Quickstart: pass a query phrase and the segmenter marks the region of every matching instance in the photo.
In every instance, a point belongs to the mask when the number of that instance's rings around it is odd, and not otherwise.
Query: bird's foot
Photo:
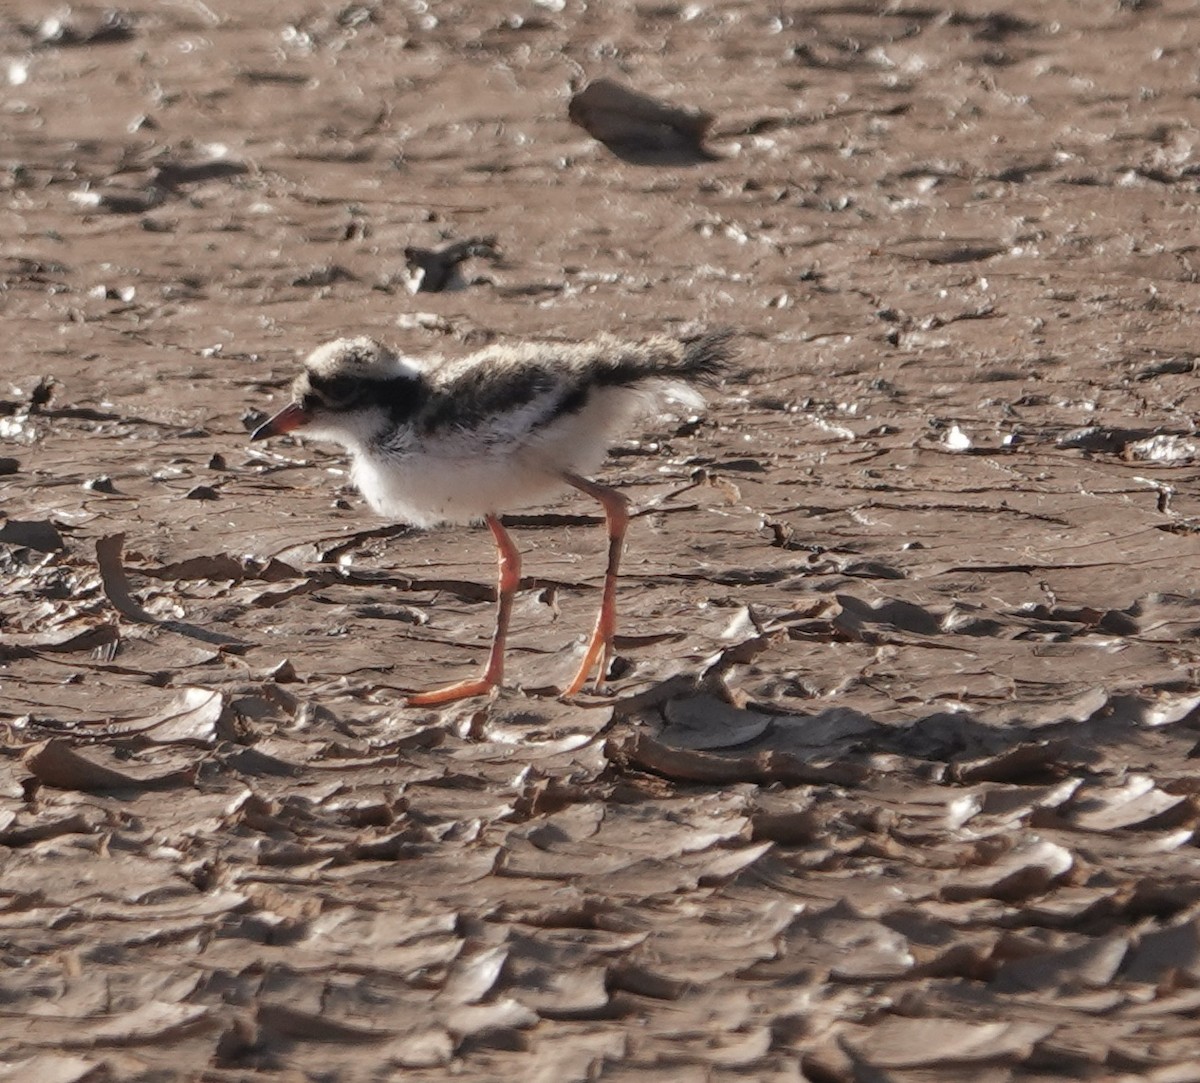
[[[584,689],[592,672],[596,670],[595,690],[601,695],[607,673],[611,650],[611,644],[604,636],[599,634],[594,636],[574,677],[561,694],[565,697],[574,696]]]
[[[498,687],[497,682],[486,677],[462,681],[439,689],[411,694],[405,698],[405,707],[436,706],[478,696],[489,694]]]

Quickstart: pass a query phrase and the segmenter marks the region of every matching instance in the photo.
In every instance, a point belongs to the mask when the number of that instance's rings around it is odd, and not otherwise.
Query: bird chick
[[[618,491],[589,479],[620,430],[638,415],[652,412],[671,400],[696,409],[704,403],[692,384],[716,384],[730,368],[732,331],[718,330],[682,340],[663,335],[632,343],[606,335],[576,344],[520,344],[491,346],[461,359],[416,361],[366,337],[342,338],[314,349],[293,386],[293,401],[252,433],[253,441],[295,431],[342,445],[352,456],[352,479],[376,513],[422,526],[484,519],[494,536],[499,564],[497,625],[482,677],[407,698],[410,705],[438,704],[488,692],[502,681],[505,645],[513,598],[520,579],[520,554],[499,517],[502,512],[540,503],[573,486],[595,498],[604,509],[610,545],[599,616],[581,665],[564,692],[577,693],[595,668],[604,677],[615,628],[616,579],[628,520],[627,501]]]

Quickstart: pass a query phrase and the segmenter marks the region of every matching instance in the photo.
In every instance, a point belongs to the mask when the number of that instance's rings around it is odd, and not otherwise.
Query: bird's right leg
[[[616,587],[625,534],[629,523],[628,500],[616,490],[568,472],[564,477],[568,483],[597,500],[604,509],[609,542],[608,557],[599,612],[593,632],[577,672],[562,694],[569,696],[579,693],[593,670],[598,670],[598,683],[604,681],[611,658],[612,643],[616,627]]]
[[[521,563],[520,553],[498,517],[490,514],[485,518],[496,544],[498,559],[498,604],[495,630],[487,664],[481,677],[467,680],[439,689],[413,694],[406,698],[406,706],[434,706],[488,693],[502,682],[506,641],[515,593],[520,583]]]

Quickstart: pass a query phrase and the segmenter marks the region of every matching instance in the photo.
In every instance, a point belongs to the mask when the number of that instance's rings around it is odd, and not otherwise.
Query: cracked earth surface
[[[1196,329],[1196,19],[1189,3],[857,4],[311,3],[78,5],[51,18],[32,1],[0,12],[5,140],[0,150],[0,294],[6,339],[0,397],[0,1080],[813,1080],[818,1082],[1195,1079],[1200,1035],[1200,890],[1195,753],[1200,725]],[[283,402],[300,356],[336,333],[370,333],[413,353],[459,354],[492,343],[736,327],[743,366],[699,415],[647,420],[616,446],[601,476],[634,502],[611,694],[557,700],[595,612],[605,539],[593,506],[576,498],[506,516],[525,558],[503,693],[438,711],[403,708],[404,693],[474,673],[491,636],[493,556],[484,529],[418,531],[369,517],[334,449],[295,441],[249,446],[248,429]],[[703,155],[616,153],[567,119],[571,90],[601,76],[714,117]],[[494,236],[496,252],[465,264],[466,290],[408,293],[403,249]]]

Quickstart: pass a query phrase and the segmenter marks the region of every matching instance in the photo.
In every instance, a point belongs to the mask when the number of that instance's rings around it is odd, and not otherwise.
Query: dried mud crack
[[[1195,88],[1196,19],[1185,3],[874,5],[329,4],[46,6],[20,0],[0,11],[6,135],[0,154],[5,362],[0,418],[0,1080],[811,1080],[823,1083],[1194,1078],[1200,1035],[1200,651]],[[557,700],[595,611],[604,534],[584,499],[506,517],[525,559],[504,692],[444,710],[404,710],[404,693],[476,673],[492,630],[491,551],[482,530],[417,531],[369,518],[340,458],[315,444],[248,445],[247,432],[279,406],[299,355],[336,334],[371,334],[413,353],[462,354],[491,342],[673,333],[735,325],[748,374],[711,394],[708,411],[631,431],[601,475],[633,502],[610,694]]]

